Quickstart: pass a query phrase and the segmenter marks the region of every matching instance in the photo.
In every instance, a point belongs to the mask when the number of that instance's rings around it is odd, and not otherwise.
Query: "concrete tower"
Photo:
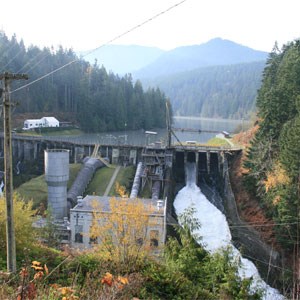
[[[67,216],[67,183],[69,179],[69,150],[55,150],[45,150],[44,156],[45,158],[44,162],[45,168],[45,179],[47,183],[48,187],[48,207],[50,207],[52,215],[56,220],[62,219]]]

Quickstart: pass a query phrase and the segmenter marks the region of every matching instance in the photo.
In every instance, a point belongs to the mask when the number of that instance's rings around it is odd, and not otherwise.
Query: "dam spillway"
[[[242,257],[240,253],[232,244],[230,230],[225,215],[216,208],[204,195],[196,184],[196,162],[187,162],[185,167],[186,179],[186,184],[178,193],[174,201],[174,206],[177,216],[179,216],[187,210],[185,209],[194,208],[195,213],[194,217],[200,222],[200,228],[192,233],[201,238],[197,241],[208,251],[212,253],[229,248],[233,255],[233,259],[240,262],[238,271],[240,278],[252,278],[253,282],[252,289],[258,288],[263,291],[263,300],[281,300],[285,298],[275,289],[271,287],[262,280],[255,265],[249,260]]]

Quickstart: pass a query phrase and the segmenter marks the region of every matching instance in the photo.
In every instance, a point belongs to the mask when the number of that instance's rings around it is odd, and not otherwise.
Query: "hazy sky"
[[[186,0],[185,2],[148,23],[114,42],[114,44],[133,44],[158,47],[164,49],[171,49],[179,46],[200,44],[216,37],[222,37],[255,49],[270,52],[276,40],[281,45],[300,37],[299,14],[300,0]],[[0,27],[10,38],[14,32],[18,40],[23,39],[26,46],[31,44],[39,46],[56,47],[61,44],[65,48],[71,47],[76,51],[91,49],[98,47],[115,37],[175,4],[182,0],[40,0],[8,0],[1,3]]]

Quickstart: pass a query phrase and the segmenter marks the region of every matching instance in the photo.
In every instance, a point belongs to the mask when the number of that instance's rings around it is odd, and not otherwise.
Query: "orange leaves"
[[[46,264],[44,264],[44,269],[46,274],[47,274],[48,276],[49,272],[48,268]]]
[[[46,265],[46,263],[43,267],[40,262],[36,261],[33,261],[31,267],[32,268],[36,271],[39,271],[35,274],[36,276],[38,272],[40,274],[35,278],[40,278],[44,275],[44,271],[47,275],[49,273],[48,269]]]
[[[111,273],[107,272],[106,272],[105,276],[101,279],[101,283],[104,284],[108,284],[106,285],[112,286],[113,280],[113,275]]]
[[[20,276],[22,280],[22,284],[18,287],[17,292],[17,300],[22,300],[26,299],[31,300],[35,299],[37,294],[37,282],[39,282],[44,276],[44,274],[48,274],[49,273],[48,269],[46,265],[42,266],[42,264],[38,261],[32,261],[32,263],[31,267],[34,271],[33,278],[34,279],[30,280],[31,275],[27,267],[23,267],[19,273]]]
[[[127,277],[118,276],[117,281],[124,285],[128,284],[129,282]]]
[[[115,277],[110,273],[108,272],[107,271],[102,279],[101,278],[101,283],[110,286],[114,286],[118,288],[118,289],[122,289],[125,285],[129,284],[128,278],[126,277],[119,276]]]

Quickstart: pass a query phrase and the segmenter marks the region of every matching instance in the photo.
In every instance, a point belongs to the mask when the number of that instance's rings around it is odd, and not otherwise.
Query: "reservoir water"
[[[196,168],[195,163],[186,163],[186,186],[179,191],[174,201],[174,206],[177,216],[183,213],[187,208],[191,207],[195,208],[195,215],[201,225],[200,229],[194,233],[202,238],[200,242],[206,250],[212,253],[222,248],[231,248],[235,260],[240,261],[239,274],[242,278],[253,278],[253,287],[258,287],[264,291],[263,299],[268,300],[283,300],[284,298],[277,290],[271,287],[262,280],[254,264],[250,260],[243,258],[237,249],[231,244],[231,234],[225,215],[212,204],[204,195],[196,184]]]
[[[231,133],[238,129],[246,128],[250,121],[238,120],[215,119],[192,117],[174,117],[172,127],[177,128],[198,130],[198,132],[192,132],[177,130],[179,131],[174,131],[176,137],[182,142],[194,140],[198,143],[204,143],[215,136],[218,133],[212,132],[214,133],[200,132],[203,131],[214,131],[219,132],[226,131]],[[167,140],[167,129],[158,129],[146,128],[139,130],[131,131],[103,132],[87,134],[89,133],[76,136],[64,136],[63,139],[67,138],[71,141],[77,141],[81,143],[100,144],[107,144],[111,145],[118,144],[125,144],[141,146],[159,141],[164,145]],[[177,139],[172,135],[172,143],[178,143]],[[146,131],[151,131],[157,134],[146,134]]]

